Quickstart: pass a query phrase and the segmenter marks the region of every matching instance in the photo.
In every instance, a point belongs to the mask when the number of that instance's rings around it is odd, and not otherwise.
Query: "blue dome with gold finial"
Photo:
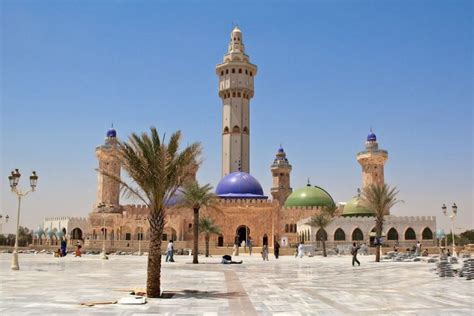
[[[115,129],[113,127],[111,128],[107,131],[106,137],[107,135],[107,137],[111,137],[115,138],[117,134]]]
[[[372,128],[370,131],[370,133],[367,137],[367,141],[370,142],[375,142],[377,140],[376,135],[372,132]]]
[[[264,194],[263,190],[258,180],[249,174],[241,171],[237,171],[229,174],[220,180],[216,188],[216,195],[222,198],[233,198],[240,199],[244,198],[261,199],[265,199],[267,198]]]

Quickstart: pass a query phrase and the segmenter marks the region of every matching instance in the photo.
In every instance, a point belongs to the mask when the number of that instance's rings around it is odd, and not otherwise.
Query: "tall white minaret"
[[[250,169],[250,117],[249,108],[250,100],[254,94],[254,77],[257,71],[257,66],[249,63],[249,56],[245,54],[245,47],[243,43],[243,37],[242,33],[238,27],[234,27],[232,32],[227,54],[224,55],[223,63],[216,65],[216,73],[219,77],[219,96],[222,100],[223,104],[222,137],[222,177],[236,171],[241,171],[249,173]]]

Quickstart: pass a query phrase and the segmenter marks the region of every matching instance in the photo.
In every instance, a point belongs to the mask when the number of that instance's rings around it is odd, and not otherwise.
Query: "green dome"
[[[343,211],[342,216],[372,216],[375,214],[370,210],[368,209],[361,205],[361,204],[359,196],[356,196],[349,201],[348,201],[344,207]]]
[[[287,199],[285,203],[285,207],[292,207],[325,206],[329,206],[335,204],[330,194],[320,187],[307,185],[308,186],[295,190]]]

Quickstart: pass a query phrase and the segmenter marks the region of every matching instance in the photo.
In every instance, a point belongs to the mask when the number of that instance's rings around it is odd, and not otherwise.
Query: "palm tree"
[[[361,204],[365,207],[373,211],[375,215],[376,229],[376,236],[377,240],[380,240],[382,233],[383,228],[384,216],[389,214],[389,210],[396,204],[403,201],[396,199],[399,192],[396,187],[391,188],[386,184],[380,185],[372,184],[365,187],[362,193],[361,200]],[[377,247],[376,256],[376,262],[380,262],[380,248],[381,246],[379,242],[376,247]]]
[[[333,221],[335,215],[338,208],[335,204],[331,204],[331,205],[324,207],[320,213],[312,217],[306,224],[313,227],[318,228],[318,232],[321,231],[321,233],[318,237],[318,233],[315,238],[319,238],[322,242],[323,250],[323,257],[327,257],[326,247],[325,242],[327,238],[327,234],[325,230],[328,225]]]
[[[216,200],[216,195],[211,192],[212,188],[211,184],[207,184],[200,186],[198,182],[194,181],[185,185],[183,190],[181,191],[183,194],[181,205],[189,208],[193,209],[194,213],[193,236],[193,264],[198,264],[198,248],[199,226],[199,211],[202,206],[211,207],[215,204]]]
[[[209,258],[209,249],[210,235],[213,234],[218,234],[220,233],[220,229],[218,226],[214,226],[214,222],[211,218],[207,217],[201,217],[199,221],[199,232],[205,234],[205,256]]]
[[[165,221],[165,207],[189,174],[192,166],[197,160],[201,152],[201,145],[196,142],[179,151],[181,136],[181,131],[173,133],[167,145],[160,137],[156,128],[150,127],[150,134],[144,133],[139,136],[132,132],[127,141],[118,143],[117,157],[122,167],[127,173],[131,181],[128,183],[102,169],[98,171],[120,183],[125,194],[137,198],[147,206],[149,210],[150,237],[147,276],[147,296],[152,298],[161,297],[161,249],[162,237]]]

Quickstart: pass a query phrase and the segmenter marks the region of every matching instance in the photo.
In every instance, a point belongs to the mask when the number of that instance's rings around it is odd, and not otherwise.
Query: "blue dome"
[[[283,153],[284,151],[284,150],[281,146],[278,150],[278,152]]]
[[[106,135],[108,136],[106,137],[111,137],[115,138],[117,133],[116,134],[116,130],[112,128],[108,130]]]
[[[369,135],[367,137],[367,141],[371,142],[375,142],[376,140],[376,135],[371,131]]]
[[[219,183],[216,188],[216,194],[221,198],[254,198],[265,199],[268,197],[264,196],[263,190],[258,180],[249,174],[240,171],[231,173],[223,178]]]

